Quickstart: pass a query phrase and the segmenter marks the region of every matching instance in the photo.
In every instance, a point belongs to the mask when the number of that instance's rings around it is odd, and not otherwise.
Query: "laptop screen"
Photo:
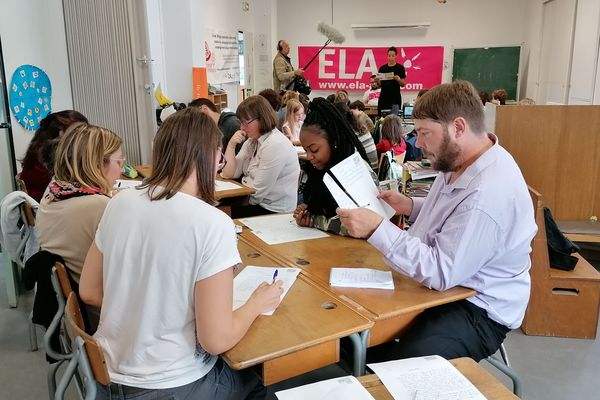
[[[412,118],[412,115],[414,106],[410,105],[405,105],[403,111],[403,117],[406,118]]]

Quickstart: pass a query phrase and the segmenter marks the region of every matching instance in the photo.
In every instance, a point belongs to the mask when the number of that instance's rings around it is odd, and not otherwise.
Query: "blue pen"
[[[274,284],[278,275],[278,269],[276,269],[273,275],[272,285],[273,284]]]

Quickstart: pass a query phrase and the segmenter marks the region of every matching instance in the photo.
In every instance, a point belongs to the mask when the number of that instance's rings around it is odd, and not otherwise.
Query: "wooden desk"
[[[314,283],[301,273],[273,316],[258,316],[242,340],[234,347],[222,355],[224,359],[233,369],[242,369],[257,365],[265,386],[339,361],[339,338],[353,335],[356,340],[361,332],[368,331],[373,323],[327,291]],[[238,246],[244,265],[273,266],[282,265],[278,261],[240,240]]]
[[[378,111],[377,107],[366,106],[364,113],[370,116],[376,116],[378,115]]]
[[[329,288],[329,276],[331,267],[365,267],[383,270],[390,270],[384,261],[380,252],[364,240],[332,235],[327,238],[268,245],[252,233],[250,229],[245,227],[239,239],[271,256],[283,264],[302,268],[309,277],[353,306],[362,314],[373,320],[375,324],[370,332],[368,345],[372,346],[389,341],[399,336],[403,329],[419,314],[426,309],[470,297],[476,294],[474,290],[458,287],[442,292],[429,289],[407,277],[393,271],[395,290],[336,288]]]
[[[251,188],[240,183],[232,180],[227,179],[217,178],[217,180],[234,183],[241,187],[237,189],[218,191],[215,192],[215,196],[216,200],[221,200],[226,198],[241,197],[249,196],[255,193],[255,189]],[[152,165],[135,165],[134,167],[138,172],[139,175],[143,178],[150,176],[152,172]]]
[[[491,400],[508,400],[519,399],[513,393],[498,381],[482,367],[473,360],[469,358],[457,358],[449,361],[488,399]],[[376,400],[394,400],[391,395],[375,374],[371,374],[357,378]]]

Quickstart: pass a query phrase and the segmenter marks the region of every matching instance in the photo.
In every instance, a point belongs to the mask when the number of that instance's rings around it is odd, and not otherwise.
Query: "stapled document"
[[[374,269],[362,268],[332,268],[330,272],[330,286],[335,287],[363,288],[380,289],[394,289],[393,277],[391,271],[382,271]]]
[[[283,281],[283,292],[280,298],[280,303],[294,283],[297,277],[300,272],[300,268],[272,267],[247,266],[234,278],[233,297],[233,311],[245,304],[257,287],[263,282],[272,283],[274,274],[277,269],[278,272],[276,275],[278,280]],[[273,315],[275,310],[264,313],[261,315]]]
[[[338,204],[340,208],[358,208],[362,207],[367,208],[388,219],[395,214],[395,210],[382,200],[377,198],[379,191],[371,175],[369,165],[363,160],[358,152],[355,153],[342,161],[330,169],[331,174],[335,177],[335,179],[328,174],[324,174],[323,181]]]

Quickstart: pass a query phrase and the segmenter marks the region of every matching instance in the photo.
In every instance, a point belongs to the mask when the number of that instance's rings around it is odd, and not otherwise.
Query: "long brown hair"
[[[59,142],[56,152],[54,166],[54,175],[57,180],[80,183],[83,187],[93,187],[100,188],[105,194],[110,194],[112,189],[102,171],[102,167],[111,160],[108,158],[122,146],[122,139],[113,132],[108,129],[83,123],[78,123],[69,127]]]
[[[195,170],[198,189],[197,197],[210,204],[215,204],[214,192],[215,188],[215,155],[222,142],[222,134],[213,120],[197,107],[189,107],[168,117],[161,125],[154,140],[153,155],[153,171],[142,187],[148,187],[151,200],[171,199],[182,187],[191,173]]]

